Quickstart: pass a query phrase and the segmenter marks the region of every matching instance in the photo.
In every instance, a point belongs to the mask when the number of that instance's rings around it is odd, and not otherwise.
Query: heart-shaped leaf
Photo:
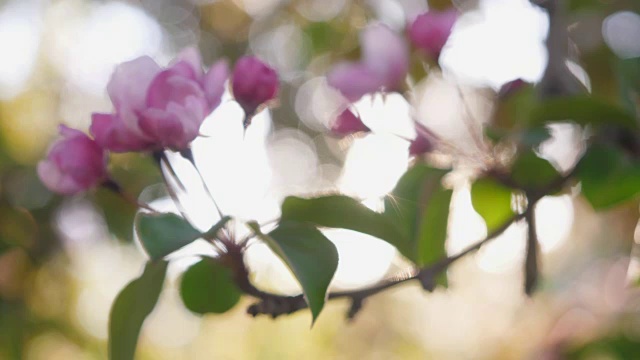
[[[334,244],[329,240],[316,228],[310,224],[293,221],[281,221],[277,228],[267,234],[263,234],[256,223],[249,224],[255,233],[280,257],[289,268],[297,279],[303,289],[304,295],[313,317],[314,323],[323,308],[326,299],[328,287],[335,273],[338,263],[338,253]]]

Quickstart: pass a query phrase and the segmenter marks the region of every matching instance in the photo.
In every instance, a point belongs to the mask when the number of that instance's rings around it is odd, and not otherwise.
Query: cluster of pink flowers
[[[93,113],[90,129],[93,139],[80,131],[60,126],[61,139],[52,145],[46,158],[38,164],[38,173],[44,184],[53,191],[64,194],[75,194],[109,181],[107,170],[107,152],[154,152],[166,149],[177,151],[186,150],[199,133],[200,127],[207,116],[219,106],[229,74],[229,66],[225,60],[218,61],[205,72],[199,52],[191,48],[184,50],[169,67],[163,69],[150,57],[144,56],[119,65],[111,77],[107,90],[114,108],[113,113]],[[362,55],[360,61],[338,63],[327,75],[328,83],[343,95],[347,106],[337,117],[332,128],[333,134],[344,135],[370,131],[359,116],[349,110],[349,105],[367,94],[399,91],[403,89],[410,62],[409,46],[403,37],[382,24],[374,24],[363,30],[360,37]],[[254,114],[278,95],[278,77],[275,71],[256,57],[246,56],[237,61],[231,75],[231,88],[235,99],[245,112],[244,127],[248,126]],[[417,17],[407,28],[407,35],[416,49],[437,60],[457,18],[457,11],[451,10],[443,12],[430,11]],[[416,122],[416,137],[409,146],[410,155],[418,155],[432,150],[437,137],[427,129]]]
[[[328,84],[339,91],[348,103],[355,102],[365,95],[380,92],[392,92],[401,90],[409,69],[409,48],[404,38],[384,25],[378,24],[370,26],[363,30],[360,37],[362,58],[359,62],[341,63],[337,64],[327,75]],[[430,11],[420,15],[407,27],[407,35],[414,47],[425,55],[437,61],[448,39],[458,15],[455,9],[444,11]],[[336,117],[331,129],[334,134],[342,136],[360,132],[370,132],[369,128],[363,123],[362,119],[347,108]],[[433,150],[436,136],[422,125],[416,123],[416,137],[409,146],[410,155],[419,155]]]
[[[38,173],[43,183],[52,191],[68,195],[81,192],[108,181],[106,152],[152,152],[167,149],[178,151],[188,149],[189,145],[199,134],[200,127],[205,119],[220,103],[229,74],[229,68],[226,60],[219,60],[204,73],[200,53],[191,47],[182,52],[168,68],[162,69],[154,60],[145,56],[120,64],[115,70],[107,87],[108,94],[114,107],[114,113],[93,113],[90,129],[93,139],[80,131],[64,126],[60,127],[61,138],[52,145],[45,160],[38,163]],[[235,99],[246,113],[246,119],[250,119],[261,105],[276,97],[279,85],[276,72],[257,58],[248,56],[238,60],[232,74],[232,91]]]

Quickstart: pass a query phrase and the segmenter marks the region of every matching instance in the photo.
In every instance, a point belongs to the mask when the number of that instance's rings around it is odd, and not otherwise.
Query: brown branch
[[[386,280],[372,286],[358,290],[334,292],[328,294],[328,300],[347,298],[351,300],[351,306],[347,316],[351,319],[355,316],[362,306],[365,299],[388,289],[407,282],[417,280],[428,291],[432,291],[435,286],[435,278],[456,261],[479,249],[485,244],[500,235],[513,223],[523,218],[525,214],[519,214],[514,216],[482,240],[474,244],[457,254],[443,259],[436,263],[421,269],[414,269],[409,274]],[[250,282],[249,273],[242,261],[242,251],[230,251],[228,255],[233,258],[229,263],[239,265],[234,268],[235,279],[238,286],[244,293],[260,300],[248,307],[247,312],[253,316],[264,314],[275,318],[281,315],[290,314],[308,307],[303,295],[286,296],[269,293],[258,289]]]
[[[540,251],[536,228],[535,215],[535,207],[536,203],[532,203],[527,210],[525,214],[528,229],[524,267],[524,272],[525,276],[524,287],[525,294],[530,296],[534,291],[538,283],[539,273],[539,259]]]
[[[444,258],[435,263],[420,269],[414,268],[407,274],[382,281],[375,285],[358,290],[331,292],[327,295],[328,300],[347,298],[351,300],[351,305],[346,317],[352,319],[362,307],[365,300],[369,297],[407,282],[417,280],[425,290],[432,291],[436,285],[436,278],[452,264],[471,253],[477,251],[485,244],[499,236],[512,224],[525,218],[529,224],[529,234],[527,251],[525,290],[529,294],[535,285],[537,278],[538,253],[536,248],[532,250],[531,245],[538,247],[533,212],[537,201],[543,197],[561,190],[573,176],[575,172],[575,168],[564,176],[560,177],[536,191],[527,192],[528,205],[523,213],[515,215],[484,238],[455,255]],[[286,296],[263,291],[254,286],[250,279],[249,271],[244,262],[244,252],[246,248],[246,242],[238,243],[229,239],[217,237],[225,246],[226,250],[220,256],[221,262],[232,270],[235,282],[239,289],[246,294],[259,300],[248,307],[247,312],[253,316],[262,315],[269,315],[273,318],[286,314],[290,314],[308,307],[303,295]]]

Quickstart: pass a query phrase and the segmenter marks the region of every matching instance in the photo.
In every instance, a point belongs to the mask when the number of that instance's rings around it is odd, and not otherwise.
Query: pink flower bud
[[[369,132],[370,130],[362,121],[359,116],[357,116],[347,108],[343,112],[338,115],[335,121],[332,126],[331,131],[335,134],[340,136],[344,136],[359,132]]]
[[[43,184],[52,191],[62,194],[71,195],[85,191],[99,184],[107,179],[106,160],[105,152],[96,142],[80,131],[61,125],[60,130],[61,138],[51,146],[46,158],[38,163],[37,170],[38,174]]]
[[[252,117],[259,106],[275,98],[278,91],[278,77],[274,69],[273,69],[257,58],[252,56],[244,56],[236,62],[232,75],[232,89],[235,100],[239,103],[244,110],[247,117]]]
[[[362,54],[362,58],[359,62],[338,64],[328,73],[327,78],[329,85],[340,91],[347,100],[354,102],[366,94],[381,91],[396,91],[402,88],[404,80],[408,71],[409,61],[408,49],[404,39],[384,25],[378,24],[367,27],[361,34],[360,38]]]
[[[198,136],[200,126],[208,114],[218,106],[224,90],[224,84],[228,76],[228,66],[224,60],[216,62],[206,74],[203,70],[200,56],[196,49],[190,48],[182,52],[171,66],[163,70],[150,58],[145,56],[119,65],[112,76],[107,89],[115,109],[115,114],[93,114],[90,131],[101,146],[114,152],[141,151],[149,151],[170,148],[176,150],[183,150]]]
[[[410,155],[415,156],[430,152],[435,149],[435,143],[437,139],[436,135],[419,123],[415,123],[416,129],[417,134],[415,139],[410,143],[409,150]]]
[[[411,41],[415,47],[422,50],[435,59],[439,58],[440,54],[450,35],[459,13],[454,9],[444,11],[438,11],[432,10],[426,13],[419,15],[408,28],[408,34]]]

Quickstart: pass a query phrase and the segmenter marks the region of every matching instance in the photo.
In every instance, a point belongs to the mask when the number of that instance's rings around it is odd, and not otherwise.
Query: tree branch
[[[537,247],[537,239],[533,212],[537,201],[548,194],[552,194],[562,189],[573,176],[575,172],[575,168],[568,173],[536,191],[528,192],[527,197],[529,204],[523,213],[515,215],[489,234],[483,239],[454,255],[442,259],[434,264],[421,268],[415,268],[406,273],[399,276],[382,281],[378,284],[357,290],[330,292],[327,296],[328,300],[346,298],[351,300],[351,306],[347,314],[348,319],[352,319],[362,307],[365,300],[369,297],[404,283],[417,280],[425,290],[432,291],[436,285],[436,278],[452,264],[464,257],[478,250],[487,243],[499,236],[512,224],[526,218],[529,223],[529,227],[533,229],[529,231],[529,245],[533,239]],[[233,271],[235,283],[242,292],[259,300],[248,307],[247,312],[253,316],[264,315],[269,315],[273,318],[286,314],[290,314],[308,307],[303,295],[286,296],[263,291],[255,287],[250,279],[249,272],[244,262],[244,255],[245,245],[236,243],[232,241],[226,241],[227,252],[221,255],[221,260]],[[525,289],[532,288],[532,283],[527,276]],[[530,258],[537,265],[537,255]],[[528,260],[525,268],[528,270],[532,266]]]
[[[535,207],[536,203],[532,203],[526,211],[525,216],[527,223],[527,237],[524,270],[525,276],[524,289],[526,294],[530,296],[533,292],[538,284],[539,272],[539,257],[540,251],[536,229],[535,214]]]
[[[329,300],[344,298],[350,299],[352,303],[347,315],[349,319],[353,318],[361,308],[365,299],[369,297],[401,284],[415,280],[419,281],[425,290],[432,291],[435,286],[435,280],[438,275],[447,269],[450,265],[469,254],[479,249],[485,244],[500,235],[513,223],[523,218],[525,214],[518,214],[510,219],[482,240],[474,244],[457,254],[443,259],[429,266],[419,269],[413,269],[410,273],[386,280],[369,287],[357,290],[332,292],[327,295]],[[248,307],[247,312],[253,316],[264,314],[275,318],[284,314],[290,314],[308,307],[303,295],[289,296],[278,295],[259,290],[252,284],[249,278],[249,273],[241,259],[242,251],[230,251],[228,255],[234,257],[230,262],[242,265],[234,269],[235,279],[238,286],[243,292],[260,300]]]

